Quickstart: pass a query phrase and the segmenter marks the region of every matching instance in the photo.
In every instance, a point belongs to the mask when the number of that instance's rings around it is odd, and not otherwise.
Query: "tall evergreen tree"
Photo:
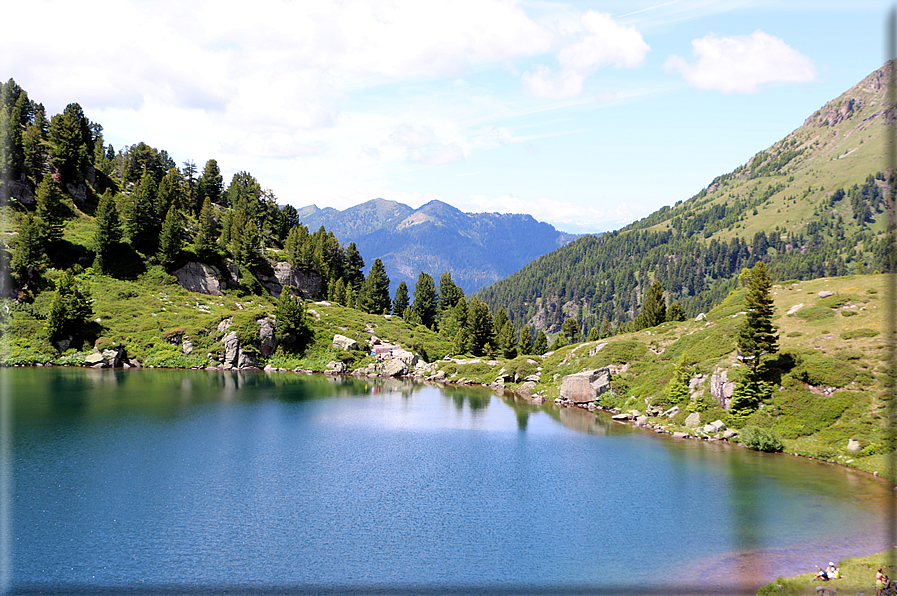
[[[355,243],[351,242],[346,249],[345,254],[345,285],[352,286],[357,292],[365,281],[365,277],[362,271],[365,265],[363,258]],[[385,267],[383,273],[385,276]],[[381,261],[381,267],[383,266]]]
[[[76,335],[85,329],[92,314],[90,291],[87,287],[80,284],[70,272],[64,271],[55,281],[56,288],[51,302],[49,312],[45,323],[45,327],[51,340],[55,341],[63,338],[68,335]]]
[[[36,214],[44,226],[44,238],[50,242],[62,239],[66,208],[63,202],[63,194],[60,188],[52,176],[45,176],[35,194]]]
[[[581,337],[579,325],[575,318],[572,317],[565,320],[561,329],[561,333],[564,337],[567,345],[578,343]]]
[[[687,314],[685,310],[680,301],[677,300],[671,304],[667,312],[667,321],[685,321],[687,317]]]
[[[428,328],[433,329],[436,321],[437,307],[437,294],[434,282],[431,276],[425,272],[421,272],[415,287],[415,293],[411,308],[414,315],[420,319],[421,323]]]
[[[440,276],[439,286],[438,309],[440,314],[448,309],[453,308],[460,299],[464,297],[464,292],[453,280],[450,272],[445,272]]]
[[[222,195],[224,187],[223,182],[223,178],[221,174],[216,159],[209,159],[204,166],[203,171],[197,182],[197,192],[196,196],[199,209],[205,197],[208,197],[213,204],[222,204]]]
[[[43,251],[43,240],[40,220],[29,214],[25,214],[16,236],[10,266],[21,285],[27,285],[32,278],[36,268],[40,267],[40,261]]]
[[[284,286],[275,308],[275,336],[282,350],[288,352],[294,352],[304,349],[311,337],[311,331],[301,299],[294,296],[289,286]]]
[[[217,225],[209,197],[205,197],[197,220],[198,227],[194,242],[194,252],[202,259],[210,259],[216,252],[216,240],[218,236]]]
[[[470,344],[471,352],[477,356],[489,355],[493,353],[495,342],[493,319],[488,306],[473,296],[469,305],[468,330],[470,338]]]
[[[532,329],[529,325],[525,325],[521,330],[518,345],[518,353],[521,355],[528,355],[533,354],[533,344]]]
[[[102,274],[110,274],[112,269],[113,249],[121,240],[121,228],[114,197],[108,189],[101,197],[95,213],[94,223],[95,227],[93,241],[95,256],[93,267]]]
[[[661,324],[666,321],[666,306],[663,294],[663,288],[659,281],[655,280],[649,288],[642,308],[635,320],[635,325],[637,330],[653,327]]]
[[[377,258],[372,265],[363,287],[362,309],[373,314],[385,314],[389,312],[391,304],[389,287],[390,282],[381,259]]]
[[[392,305],[392,314],[395,315],[402,316],[405,309],[409,307],[410,303],[410,299],[406,282],[402,281],[398,285]]]
[[[772,321],[774,312],[770,277],[764,261],[759,261],[752,269],[743,271],[740,277],[747,286],[746,302],[747,316],[737,332],[737,345],[739,356],[747,367],[743,380],[736,385],[729,408],[730,414],[737,418],[747,416],[757,408],[760,402],[771,394],[772,387],[762,379],[766,367],[761,357],[775,353],[778,349],[778,336]]]
[[[545,354],[548,350],[548,342],[547,337],[541,329],[537,334],[535,340],[534,339],[533,352],[536,355],[540,355]]]
[[[174,266],[180,253],[182,246],[182,228],[179,214],[175,205],[173,203],[168,211],[163,224],[159,241],[159,249],[157,254],[160,264],[167,269],[169,269]]]

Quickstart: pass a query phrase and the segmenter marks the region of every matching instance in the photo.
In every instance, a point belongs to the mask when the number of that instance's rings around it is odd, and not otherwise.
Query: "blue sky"
[[[248,170],[285,205],[345,208],[377,197],[417,206],[437,198],[464,210],[528,213],[565,231],[592,232],[616,229],[655,210],[687,198],[800,126],[807,116],[884,64],[884,22],[893,3],[869,0],[831,1],[613,1],[395,0],[380,2],[342,0],[179,3],[169,0],[34,0],[6,7],[7,21],[23,25],[6,29],[0,43],[0,77],[13,78],[53,114],[78,101],[89,118],[104,125],[105,140],[117,149],[141,141],[168,152],[177,162],[217,160],[228,183],[234,171]]]

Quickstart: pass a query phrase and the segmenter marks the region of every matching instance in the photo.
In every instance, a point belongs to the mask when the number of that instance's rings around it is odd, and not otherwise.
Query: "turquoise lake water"
[[[753,590],[782,573],[803,573],[840,557],[883,549],[891,488],[868,475],[790,456],[761,454],[724,444],[677,440],[610,421],[606,415],[548,405],[539,408],[477,388],[445,388],[406,382],[282,374],[147,370],[44,369],[0,369],[2,393],[2,519],[0,587],[16,594],[219,594],[275,594],[736,593]]]

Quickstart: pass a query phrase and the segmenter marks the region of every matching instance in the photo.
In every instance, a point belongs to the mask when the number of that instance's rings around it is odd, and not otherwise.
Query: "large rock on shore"
[[[570,403],[587,403],[593,401],[610,388],[610,372],[608,368],[601,368],[582,372],[563,377],[560,393],[560,397]]]
[[[332,346],[334,349],[345,350],[358,350],[358,345],[357,341],[353,339],[339,334],[335,334],[332,341]]]

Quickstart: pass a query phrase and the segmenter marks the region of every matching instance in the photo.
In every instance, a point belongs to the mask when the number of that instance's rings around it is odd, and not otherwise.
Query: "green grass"
[[[893,578],[897,576],[897,550],[892,550],[877,554],[850,558],[837,562],[842,578],[825,582],[814,581],[815,572],[808,573],[788,578],[779,577],[774,581],[763,587],[757,592],[758,596],[770,596],[774,595],[791,596],[817,595],[816,588],[820,586],[836,589],[838,594],[857,594],[861,593],[869,595],[875,594],[874,582],[876,570],[881,568],[884,574]],[[823,565],[824,561],[818,564]]]

